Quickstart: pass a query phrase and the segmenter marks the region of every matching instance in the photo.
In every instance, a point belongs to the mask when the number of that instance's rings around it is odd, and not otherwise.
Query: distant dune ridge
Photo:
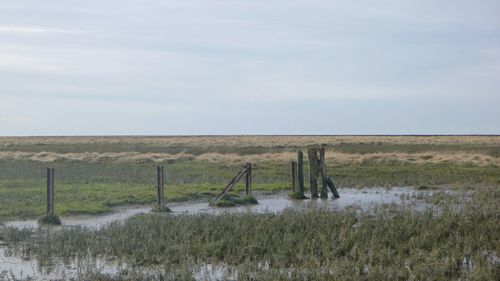
[[[144,161],[149,160],[157,162],[172,161],[204,161],[216,163],[243,163],[247,162],[280,163],[286,163],[296,158],[295,149],[304,148],[308,146],[324,144],[329,145],[326,155],[329,162],[334,165],[373,163],[444,164],[453,163],[463,165],[485,166],[490,165],[500,166],[500,158],[481,151],[462,150],[460,145],[500,146],[500,136],[494,136],[212,136],[174,137],[126,137],[0,137],[0,160],[23,160],[43,162],[52,162],[61,160],[94,162],[107,161]],[[371,151],[360,151],[346,152],[336,151],[335,145],[343,144],[400,145],[430,145],[429,150],[411,152],[397,151],[397,145],[394,151],[383,152]],[[84,145],[92,151],[92,145],[104,144],[114,148],[123,145],[143,145],[142,149],[147,151],[95,151],[73,152],[44,151],[44,145]],[[284,151],[216,152],[204,151],[204,148],[246,148],[244,147],[283,148],[289,148]],[[182,150],[176,153],[164,152],[147,152],[148,147],[178,147]],[[431,145],[452,145],[457,147],[451,151],[437,149]],[[23,151],[24,146],[40,146],[41,151]],[[198,148],[201,153],[189,153],[192,147]],[[16,150],[9,150],[11,146],[16,146]]]

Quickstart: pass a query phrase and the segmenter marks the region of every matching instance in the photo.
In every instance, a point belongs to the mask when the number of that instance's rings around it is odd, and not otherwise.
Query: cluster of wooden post
[[[325,155],[325,147],[323,146],[320,148],[309,148],[308,151],[309,173],[311,196],[311,198],[318,198],[318,178],[321,178],[321,183],[320,198],[328,198],[328,188],[330,189],[335,199],[336,198],[340,198],[338,192],[331,178],[327,177]],[[304,175],[303,152],[298,150],[297,161],[292,161],[292,187],[293,193],[297,194],[301,197],[305,198],[304,193]]]
[[[54,213],[54,175],[55,169],[53,168],[47,168],[47,184],[46,199],[47,215],[53,215]]]

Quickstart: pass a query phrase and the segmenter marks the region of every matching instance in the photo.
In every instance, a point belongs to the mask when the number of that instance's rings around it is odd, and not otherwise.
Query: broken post
[[[319,150],[320,154],[319,167],[319,171],[321,175],[322,180],[322,184],[321,193],[320,195],[322,199],[327,199],[328,197],[327,183],[325,155],[325,146],[322,146]]]
[[[309,169],[311,196],[312,199],[318,198],[318,188],[317,184],[318,170],[318,162],[317,149],[315,148],[310,148],[309,150],[308,148]]]
[[[304,196],[304,171],[303,156],[303,152],[299,150],[298,153],[297,166],[298,164],[298,193],[302,196]]]
[[[247,163],[246,177],[245,180],[246,194],[247,196],[251,196],[252,188],[251,190],[252,180],[252,165],[251,163]]]
[[[298,179],[297,170],[297,161],[292,161],[292,191],[293,193],[297,192],[297,183]]]

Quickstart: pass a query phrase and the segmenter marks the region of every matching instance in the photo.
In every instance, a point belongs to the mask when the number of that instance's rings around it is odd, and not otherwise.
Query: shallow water
[[[417,191],[411,188],[399,187],[388,189],[384,188],[352,189],[346,188],[339,190],[341,198],[337,199],[297,200],[289,199],[286,193],[269,194],[259,193],[255,194],[260,204],[226,208],[209,207],[207,202],[200,201],[168,204],[174,215],[189,214],[211,214],[215,215],[228,212],[233,213],[263,213],[268,212],[279,213],[287,209],[292,209],[298,211],[306,211],[319,209],[332,211],[350,208],[369,210],[383,204],[389,204],[404,205],[416,209],[425,209],[427,205],[416,200],[414,195],[427,192]],[[36,260],[27,260],[22,257],[9,255],[5,247],[0,245],[0,271],[11,271],[18,278],[29,276],[33,277],[37,280],[48,280],[75,277],[82,268],[86,266],[97,268],[102,272],[113,274],[124,268],[115,262],[99,260],[73,262],[66,264],[61,261],[57,262],[51,267],[40,267]],[[113,213],[97,216],[79,216],[61,217],[63,227],[83,226],[93,228],[99,228],[115,221],[123,221],[132,216],[142,213],[150,213],[152,206],[117,207]],[[199,266],[195,276],[199,280],[220,279],[220,274],[227,275],[227,267],[218,268],[211,265]],[[19,228],[36,228],[38,225],[36,220],[29,220],[25,221],[11,221],[6,223],[7,226]]]
[[[377,206],[384,204],[408,205],[418,209],[425,208],[425,204],[412,200],[403,200],[401,196],[410,196],[425,192],[415,190],[407,187],[396,187],[392,188],[373,188],[359,189],[345,188],[340,190],[341,197],[337,199],[296,200],[288,198],[287,193],[282,192],[274,194],[255,193],[255,197],[259,200],[259,204],[255,205],[249,205],[225,208],[210,207],[207,201],[195,201],[167,204],[172,210],[172,214],[219,214],[228,212],[233,213],[263,213],[268,212],[279,213],[286,209],[292,209],[298,211],[303,211],[319,209],[326,210],[340,210],[348,208],[359,208],[365,211]],[[83,226],[93,228],[99,228],[115,221],[123,221],[132,216],[143,213],[149,213],[153,206],[129,206],[115,208],[113,213],[95,216],[85,215],[61,217],[62,224],[67,227],[76,226]],[[39,226],[36,220],[26,220],[22,221],[10,221],[6,223],[7,226],[19,228],[35,228]]]

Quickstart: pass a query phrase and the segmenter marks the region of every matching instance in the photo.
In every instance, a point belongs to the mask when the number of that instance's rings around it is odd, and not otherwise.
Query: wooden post
[[[322,183],[321,194],[321,198],[326,199],[328,198],[327,179],[326,173],[325,150],[325,146],[322,146],[319,150],[320,154],[319,169],[321,175]]]
[[[303,152],[299,150],[298,153],[298,157],[297,162],[298,170],[297,175],[298,173],[298,192],[302,195],[304,195],[304,171],[303,156]]]
[[[318,198],[318,188],[317,184],[318,170],[318,164],[317,149],[315,148],[310,148],[309,150],[308,148],[309,169],[311,194],[311,198],[316,199],[314,198]]]
[[[52,209],[53,211],[52,204],[52,181],[53,179],[52,174],[52,170],[51,168],[47,168],[47,181],[46,200],[46,205],[47,209],[46,211],[47,215],[52,214]]]
[[[55,168],[52,168],[51,171],[51,214],[54,214],[54,192],[55,174]]]
[[[297,192],[297,183],[298,179],[297,170],[297,161],[292,161],[292,192],[295,193]]]
[[[247,163],[246,178],[245,177],[246,189],[246,195],[251,196],[252,190],[251,186],[252,184],[252,165],[251,163]]]
[[[165,203],[164,190],[164,166],[161,166],[161,205],[163,209]]]
[[[162,193],[162,171],[162,166],[157,166],[157,202],[159,210],[161,210],[163,206]]]

